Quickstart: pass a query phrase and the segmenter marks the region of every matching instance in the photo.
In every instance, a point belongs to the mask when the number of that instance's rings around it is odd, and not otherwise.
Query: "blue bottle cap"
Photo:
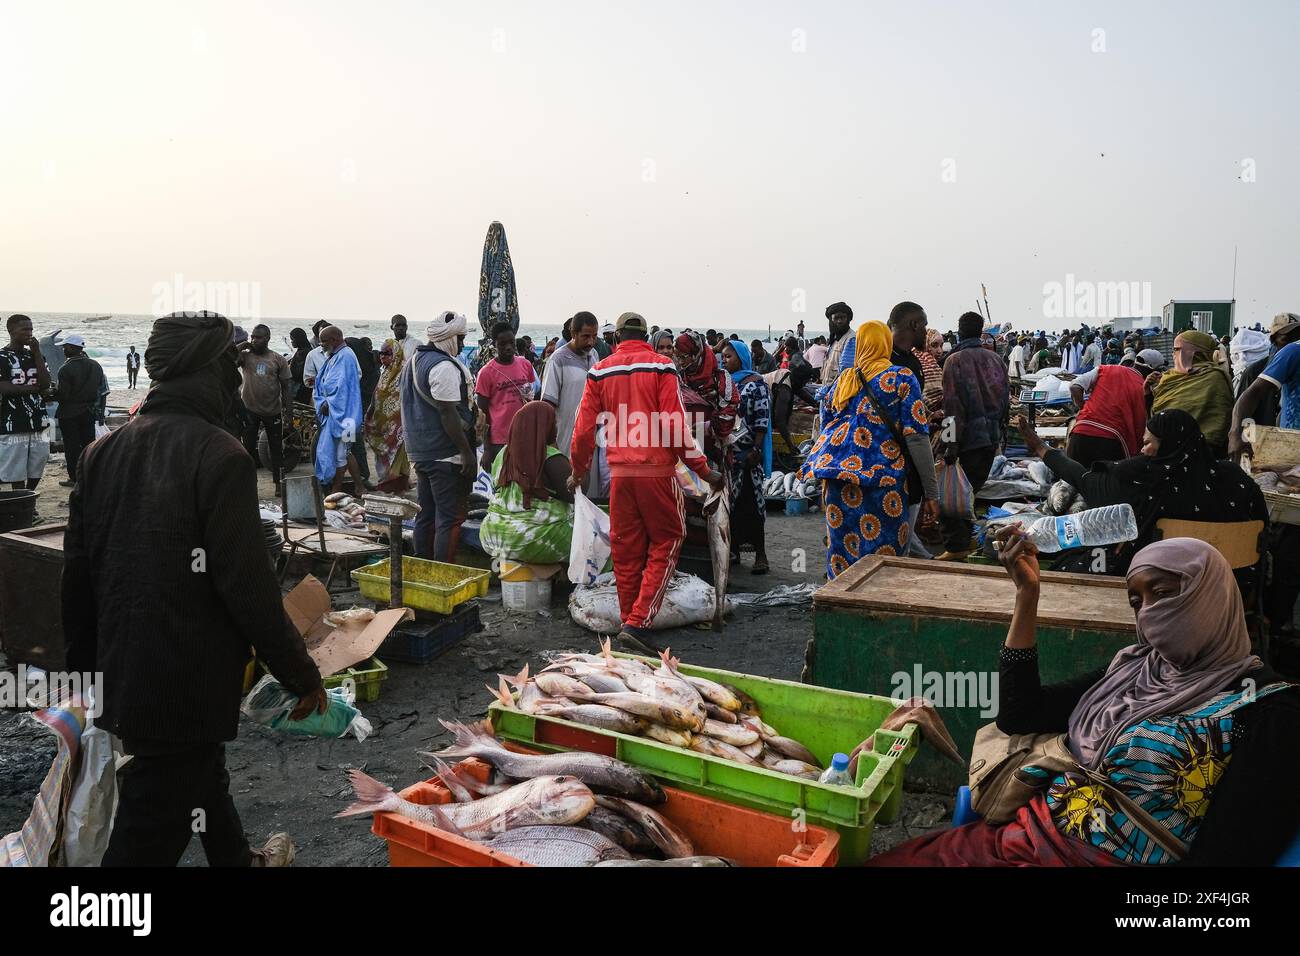
[[[836,771],[847,771],[849,762],[849,758],[847,754],[837,752],[833,755],[832,764],[832,769]]]

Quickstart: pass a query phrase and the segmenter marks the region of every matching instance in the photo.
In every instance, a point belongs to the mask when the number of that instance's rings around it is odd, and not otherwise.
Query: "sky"
[[[1115,303],[1122,314],[1157,314],[1168,299],[1231,298],[1235,249],[1239,325],[1300,309],[1296,224],[1300,217],[1300,85],[1294,77],[1300,3],[782,2],[402,2],[2,2],[0,12],[0,310],[158,313],[169,288],[235,288],[265,316],[375,319],[401,311],[417,323],[447,308],[474,314],[483,239],[491,220],[504,222],[516,268],[522,322],[553,325],[584,308],[606,320],[630,309],[665,327],[825,328],[824,306],[843,299],[859,318],[885,318],[894,302],[913,299],[945,330],[987,290],[991,318],[1023,328],[1059,328],[1109,316],[1103,306],[1049,292],[1118,283],[1137,293]]]

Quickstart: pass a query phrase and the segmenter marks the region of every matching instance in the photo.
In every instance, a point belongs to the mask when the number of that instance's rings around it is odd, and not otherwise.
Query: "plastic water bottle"
[[[1047,516],[1036,519],[1025,526],[1025,535],[1043,552],[1056,552],[1072,548],[1099,546],[1134,540],[1138,533],[1135,516],[1131,505],[1123,503],[1060,516]]]
[[[831,766],[825,770],[819,778],[820,783],[854,787],[854,781],[848,772],[849,758],[847,754],[837,752],[833,756]]]

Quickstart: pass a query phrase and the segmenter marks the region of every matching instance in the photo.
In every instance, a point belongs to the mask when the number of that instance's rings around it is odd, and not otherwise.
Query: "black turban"
[[[851,322],[853,315],[853,311],[845,302],[838,302],[826,307],[825,315],[828,320],[832,315],[838,313],[845,313]]]
[[[144,365],[151,380],[165,381],[189,374],[211,363],[232,348],[233,326],[230,320],[214,312],[175,312],[156,320],[152,328],[144,356]]]

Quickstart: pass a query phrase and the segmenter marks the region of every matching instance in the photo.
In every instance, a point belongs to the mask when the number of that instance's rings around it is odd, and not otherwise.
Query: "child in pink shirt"
[[[496,355],[478,373],[475,390],[479,407],[488,418],[490,426],[488,437],[484,444],[482,466],[489,473],[497,453],[507,442],[511,423],[518,410],[535,396],[537,380],[535,370],[529,361],[517,355],[515,336],[509,325],[503,323],[493,328],[493,338]]]

